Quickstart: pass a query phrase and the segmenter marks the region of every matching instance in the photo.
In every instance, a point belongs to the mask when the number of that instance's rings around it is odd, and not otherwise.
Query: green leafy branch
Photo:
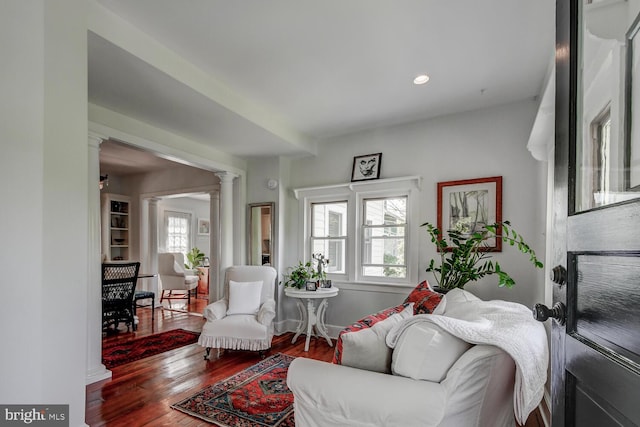
[[[539,261],[533,249],[524,240],[523,236],[513,229],[509,221],[487,225],[483,230],[470,233],[465,233],[459,230],[447,230],[448,239],[444,237],[442,231],[427,222],[422,224],[427,230],[432,242],[436,247],[440,255],[440,265],[435,265],[436,259],[431,259],[426,271],[433,274],[439,287],[445,289],[463,288],[467,283],[476,281],[486,276],[497,275],[499,287],[512,288],[515,284],[514,279],[498,263],[491,260],[488,243],[492,239],[500,239],[512,246],[517,247],[520,252],[529,255],[530,262],[537,268],[543,268],[543,263]]]

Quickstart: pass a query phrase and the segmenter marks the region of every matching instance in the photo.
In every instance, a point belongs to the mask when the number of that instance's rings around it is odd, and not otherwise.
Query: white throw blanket
[[[433,323],[455,336],[472,344],[486,344],[493,345],[503,350],[513,358],[516,366],[516,373],[514,393],[514,412],[519,423],[524,425],[528,416],[540,402],[543,396],[549,358],[547,338],[544,326],[533,319],[531,310],[521,304],[498,300],[488,301],[472,300],[446,305],[444,315],[427,314],[414,316],[400,323],[390,331],[386,338],[387,345],[394,348],[402,332],[411,325],[421,322]]]

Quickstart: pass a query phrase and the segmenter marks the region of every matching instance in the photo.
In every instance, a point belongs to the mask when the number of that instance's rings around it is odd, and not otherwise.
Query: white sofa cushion
[[[432,314],[437,315],[446,315],[447,306],[451,307],[450,308],[465,302],[474,301],[479,301],[480,299],[471,293],[460,288],[456,288],[448,292],[442,299]]]
[[[418,323],[407,328],[401,335],[393,351],[391,369],[393,374],[411,378],[417,380],[423,380],[435,382],[441,382],[446,376],[451,367],[472,345],[448,333],[435,324],[425,323]]]
[[[256,314],[258,311],[260,306],[262,287],[263,281],[245,282],[236,282],[230,279],[229,284],[229,300],[227,312],[227,315],[238,314]]]
[[[253,351],[264,350],[270,348],[271,334],[268,327],[258,322],[255,315],[238,314],[240,315],[230,315],[215,321],[207,321],[204,325],[197,343],[204,347],[234,349],[241,349]]]
[[[391,328],[405,319],[413,316],[413,303],[410,303],[404,310],[389,317],[375,324],[369,328],[346,333],[341,336],[343,348],[342,355],[341,364],[346,366],[378,372],[387,373],[391,373],[391,350],[385,343],[386,335]]]
[[[266,326],[259,323],[254,315],[231,315],[214,322],[207,322],[203,327],[203,334],[208,334],[212,332],[219,336],[234,337],[241,339],[260,339],[265,338],[267,334],[267,330]]]
[[[379,373],[298,357],[290,365],[287,377],[287,384],[294,394],[295,425],[305,427],[376,427],[380,426],[429,427],[439,426],[447,407],[446,389],[440,384],[423,381],[415,381],[407,378]],[[460,427],[478,424],[465,423],[456,425]]]

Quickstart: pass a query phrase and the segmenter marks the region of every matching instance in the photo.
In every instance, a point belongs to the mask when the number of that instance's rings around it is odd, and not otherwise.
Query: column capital
[[[221,183],[223,183],[234,182],[232,181],[240,175],[230,172],[226,171],[222,171],[220,172],[216,172],[215,175],[219,178]]]
[[[105,136],[89,130],[88,135],[88,139],[89,145],[96,146],[94,147],[99,147],[102,142],[107,139],[109,138]]]

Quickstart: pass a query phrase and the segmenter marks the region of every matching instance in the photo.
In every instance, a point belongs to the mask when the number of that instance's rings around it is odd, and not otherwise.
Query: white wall
[[[0,230],[4,243],[0,252],[4,273],[0,283],[4,303],[0,315],[0,340],[3,344],[0,368],[0,401],[4,404],[70,404],[70,426],[84,425],[87,342],[87,305],[88,191],[86,2],[79,0],[63,0],[52,2],[41,0],[3,2],[0,18],[0,56],[4,58],[0,73],[0,142],[2,149],[0,160],[0,196],[2,202]]]
[[[280,177],[281,159],[274,157],[269,158],[258,158],[249,160],[247,166],[247,203],[278,202],[278,188],[271,189],[266,186],[269,179],[274,179],[280,184]]]
[[[382,152],[381,178],[421,175],[424,180],[419,202],[420,208],[420,223],[428,221],[436,224],[437,182],[503,175],[503,219],[509,219],[517,231],[523,235],[536,251],[540,259],[544,259],[546,165],[533,159],[526,146],[536,112],[537,102],[530,100],[513,104],[443,117],[405,125],[384,128],[337,138],[321,143],[316,157],[291,160],[291,173],[289,189],[346,182],[350,180],[353,156]],[[488,277],[479,283],[468,285],[466,289],[485,299],[502,299],[520,302],[529,306],[544,299],[544,281],[541,270],[535,270],[526,257],[509,247],[494,256],[518,283],[513,289],[498,289],[496,277]],[[332,300],[327,313],[327,323],[339,326],[345,325],[366,314],[401,302],[410,289],[363,291],[352,285],[350,290],[343,289],[338,297]],[[289,191],[283,211],[285,218],[283,265],[289,266],[297,263],[300,251],[299,244],[298,203]],[[425,270],[429,259],[437,255],[425,232],[419,248],[419,279],[434,280]],[[297,312],[291,301],[285,301],[285,318],[297,319]]]
[[[283,206],[283,189],[287,187],[285,180],[288,168],[288,162],[282,158],[273,157],[269,158],[258,158],[249,160],[247,167],[247,204],[254,203],[265,203],[274,202],[276,215],[275,228],[276,229],[272,230],[275,250],[274,257],[275,262],[271,264],[279,271],[283,268],[281,262],[282,258],[281,252],[283,247],[277,243],[280,241],[279,232],[282,228],[279,220],[282,216],[279,211]],[[268,188],[267,183],[270,180],[275,180],[277,184],[276,188]]]

